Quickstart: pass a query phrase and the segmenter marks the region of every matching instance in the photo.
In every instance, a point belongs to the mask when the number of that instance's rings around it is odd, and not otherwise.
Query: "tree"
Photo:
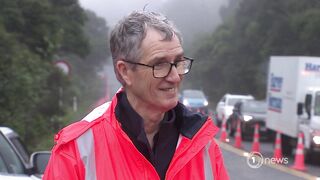
[[[89,48],[87,40],[83,33],[83,26],[85,19],[85,13],[76,0],[72,1],[68,0],[60,1],[56,0],[52,1],[48,0],[3,0],[0,4],[0,91],[1,95],[0,100],[0,124],[3,126],[9,126],[17,130],[28,143],[29,147],[32,147],[49,134],[52,125],[50,120],[54,117],[62,117],[68,109],[62,109],[58,107],[57,99],[57,88],[54,84],[55,82],[64,87],[66,94],[75,94],[75,87],[66,76],[53,67],[52,63],[55,55],[63,51],[75,54],[82,57],[89,53]]]
[[[47,62],[43,62],[38,56],[32,53],[23,45],[16,42],[14,36],[13,36],[6,32],[1,27],[0,32],[0,44],[0,57],[1,61],[0,66],[0,95],[1,93],[0,102],[0,124],[3,126],[9,126],[15,128],[24,138],[34,137],[40,133],[43,133],[47,128],[42,118],[42,115],[38,114],[37,107],[43,98],[48,95],[47,92],[42,90],[46,88],[46,78],[51,73],[48,70],[49,65]],[[34,143],[31,138],[30,139],[31,143]]]
[[[83,58],[89,54],[90,49],[88,39],[84,32],[83,27],[86,21],[87,21],[87,17],[85,13],[85,10],[81,8],[77,0],[49,0],[52,6],[52,11],[56,16],[58,24],[56,24],[59,29],[59,33],[62,33],[62,41],[59,48],[59,53],[72,53],[78,55]]]
[[[194,66],[193,72],[195,72],[190,79],[195,82],[197,87],[202,86],[213,102],[216,102],[226,92],[233,93],[252,94],[258,98],[264,98],[266,90],[266,76],[268,60],[271,55],[290,55],[319,56],[318,46],[319,42],[319,34],[320,18],[319,14],[320,2],[315,0],[305,1],[294,0],[290,1],[273,1],[263,0],[259,1],[251,0],[243,0],[234,8],[236,1],[232,1],[233,3],[229,9],[234,9],[234,13],[231,12],[229,16],[224,16],[223,23],[216,31],[202,39],[200,44],[193,56],[199,60],[198,66]]]
[[[185,48],[188,52],[193,50],[194,43],[193,45],[194,40],[198,38],[203,36],[203,34],[210,33],[221,23],[221,19],[219,16],[219,7],[226,2],[222,0],[218,0],[214,1],[208,0],[191,0],[187,1],[181,0],[171,0],[173,1],[168,1],[163,5],[163,10],[168,17],[173,20],[183,35],[184,44]]]

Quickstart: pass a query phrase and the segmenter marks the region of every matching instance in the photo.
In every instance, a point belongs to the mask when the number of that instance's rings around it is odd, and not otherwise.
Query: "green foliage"
[[[60,23],[56,25],[60,28],[63,35],[63,39],[59,51],[63,53],[73,53],[84,57],[88,54],[90,50],[88,40],[86,35],[84,34],[83,27],[86,21],[86,15],[83,9],[79,5],[77,0],[49,0],[52,5],[52,11],[57,15],[58,22]]]
[[[17,131],[28,144],[29,148],[34,148],[36,144],[42,144],[47,147],[48,141],[47,137],[51,136],[63,125],[62,118],[71,109],[74,96],[81,96],[81,88],[70,78],[65,75],[52,65],[57,54],[65,53],[72,54],[80,59],[88,54],[90,49],[88,38],[84,33],[83,27],[86,20],[86,15],[83,10],[79,5],[77,0],[2,0],[0,3],[0,105],[0,126],[8,126]],[[95,74],[93,70],[87,74]],[[63,104],[59,104],[59,100],[63,100]],[[85,66],[83,62],[80,66]],[[77,63],[73,65],[77,68]],[[36,148],[42,148],[38,145]]]
[[[246,0],[231,1],[230,6],[223,9],[230,11],[225,13],[223,18],[224,22],[215,32],[205,38],[202,42],[200,46],[195,47],[194,57],[198,60],[189,79],[194,82],[191,86],[202,87],[210,97],[214,103],[225,93],[231,93],[252,94],[258,98],[264,98],[266,90],[266,76],[268,60],[271,55],[290,55],[313,56],[319,56],[318,46],[320,39],[319,35],[320,21],[320,2],[315,0],[306,1],[292,0],[290,1]]]
[[[84,105],[92,104],[103,96],[105,92],[105,83],[98,74],[103,70],[104,65],[111,62],[107,62],[107,58],[110,56],[110,52],[108,50],[108,33],[109,29],[106,24],[105,20],[99,17],[94,13],[90,11],[86,10],[85,12],[87,20],[82,28],[88,40],[90,49],[90,53],[84,58],[82,58],[72,53],[68,53],[60,54],[61,58],[68,61],[72,68],[70,82],[75,86],[76,92],[80,106]],[[77,115],[72,121],[73,120],[78,119]]]
[[[43,61],[36,55],[32,53],[22,45],[18,44],[13,37],[2,29],[0,31],[0,48],[0,57],[1,61],[0,66],[0,95],[1,93],[0,102],[0,124],[3,126],[9,126],[19,131],[23,137],[33,137],[38,134],[36,133],[45,132],[40,129],[46,128],[43,123],[44,119],[40,119],[42,115],[38,114],[37,107],[43,98],[47,95],[46,91],[42,91],[46,84],[46,79],[50,72],[49,65],[47,62]],[[34,128],[37,131],[29,131]]]

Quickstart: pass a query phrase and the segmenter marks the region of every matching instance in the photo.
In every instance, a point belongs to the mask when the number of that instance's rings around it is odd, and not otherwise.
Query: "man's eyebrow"
[[[179,58],[184,57],[184,52],[179,53],[178,56],[177,54],[175,59]]]
[[[154,58],[147,64],[152,65],[153,65],[163,62],[165,62],[165,58],[161,57],[156,57]]]
[[[175,57],[175,60],[181,60],[182,57],[183,59],[184,55],[183,53],[178,55]]]
[[[167,58],[165,57],[154,57],[156,58],[152,59],[150,63],[156,63],[163,62],[167,62]],[[174,59],[174,61],[180,60],[183,56],[184,58],[184,54],[183,53],[179,53],[181,54],[176,55]]]

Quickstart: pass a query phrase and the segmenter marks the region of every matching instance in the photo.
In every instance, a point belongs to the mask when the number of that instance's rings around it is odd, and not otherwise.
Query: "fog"
[[[79,0],[82,7],[86,8],[84,9],[89,9],[95,12],[97,15],[105,18],[110,26],[113,26],[120,19],[134,10],[142,10],[147,4],[147,9],[151,11],[159,11],[160,7],[168,0],[156,0],[158,1],[152,0]]]
[[[128,14],[134,10],[141,10],[145,7],[146,10],[151,11],[155,11],[160,12],[168,16],[172,20],[174,21],[178,28],[182,32],[184,39],[184,45],[191,46],[192,42],[199,37],[200,37],[205,33],[209,33],[213,31],[221,21],[220,18],[220,7],[227,4],[228,0],[158,0],[115,0],[80,0],[81,6],[85,8],[94,11],[97,15],[102,17],[106,19],[108,26],[112,27],[119,20],[124,16]]]

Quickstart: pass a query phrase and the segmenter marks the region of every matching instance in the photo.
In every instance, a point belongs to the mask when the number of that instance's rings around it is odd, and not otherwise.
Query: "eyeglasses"
[[[153,69],[153,76],[156,78],[162,78],[168,76],[169,73],[171,72],[172,66],[175,66],[179,75],[183,75],[188,73],[190,71],[192,64],[192,63],[194,60],[192,58],[184,57],[182,59],[177,61],[173,63],[165,62],[153,65],[149,65],[141,63],[139,63],[123,60],[125,62],[132,64],[139,65],[151,68]]]

